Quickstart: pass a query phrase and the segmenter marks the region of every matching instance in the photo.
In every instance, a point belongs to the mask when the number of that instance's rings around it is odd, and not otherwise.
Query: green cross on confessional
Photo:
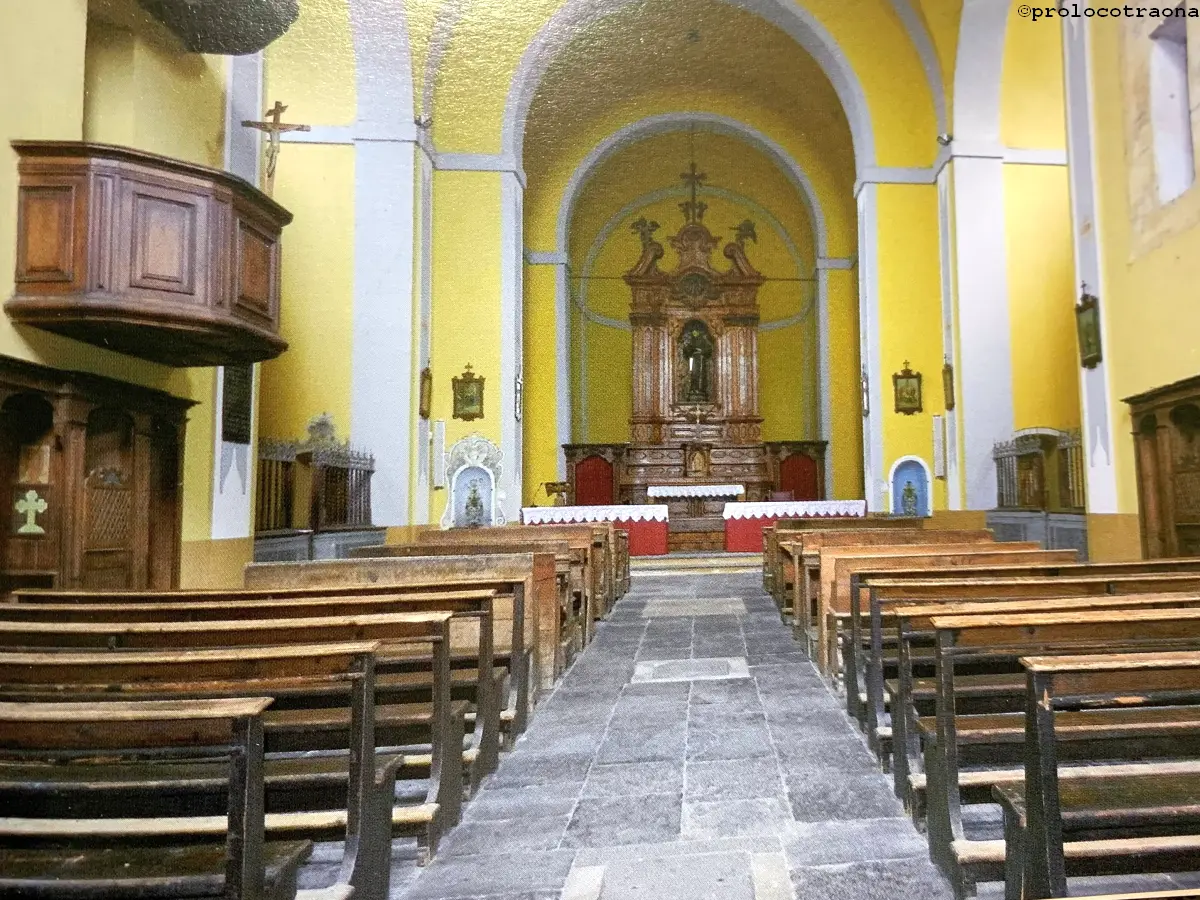
[[[16,502],[15,508],[18,513],[25,516],[25,523],[18,528],[17,533],[39,535],[45,534],[45,530],[36,523],[36,516],[44,512],[49,508],[45,499],[40,497],[35,490],[30,490],[25,493],[24,497]]]

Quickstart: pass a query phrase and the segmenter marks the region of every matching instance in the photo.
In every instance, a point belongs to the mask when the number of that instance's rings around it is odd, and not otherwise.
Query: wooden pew
[[[0,696],[4,701],[94,703],[111,696],[177,702],[220,699],[247,692],[276,700],[262,718],[267,756],[264,765],[267,838],[343,842],[344,856],[333,896],[352,892],[362,900],[387,900],[392,836],[416,833],[424,860],[434,853],[443,822],[432,797],[422,805],[395,806],[396,773],[407,762],[401,753],[376,754],[376,710],[391,699],[376,676],[375,661],[379,641],[343,644],[262,647],[206,651],[0,653]],[[213,761],[210,749],[201,743],[160,759],[108,759],[89,766],[84,779],[59,777],[60,761],[23,758],[0,762],[0,803],[9,809],[34,804],[42,817],[52,812],[79,820],[90,818],[98,804],[119,795],[155,816],[186,808],[195,821],[174,827],[174,837],[209,838],[225,830],[217,806],[226,787],[227,762]],[[348,711],[348,729],[314,727],[314,717],[332,710],[338,718]],[[79,837],[104,826],[76,821],[73,827]]]
[[[474,664],[470,669],[451,669],[451,695],[470,701],[474,710],[467,715],[473,730],[462,761],[470,776],[471,793],[478,789],[483,777],[495,770],[498,761],[501,721],[500,703],[508,670],[494,666],[493,591],[440,592],[435,596],[410,595],[347,596],[334,589],[325,596],[306,596],[287,599],[258,599],[260,591],[231,591],[224,593],[221,601],[154,603],[131,602],[75,603],[25,603],[0,606],[0,620],[38,622],[199,622],[225,620],[272,620],[399,613],[451,612],[451,652],[467,653]],[[422,658],[404,659],[407,671],[384,674],[381,682],[394,692],[403,688],[415,694],[432,689],[432,671],[423,671]],[[98,600],[127,599],[99,593],[91,595]]]
[[[779,550],[781,540],[797,539],[801,534],[817,533],[828,530],[837,531],[870,531],[876,529],[910,530],[924,528],[927,519],[873,516],[863,518],[793,519],[780,519],[772,526],[765,527],[763,532],[764,578],[764,589],[776,599],[776,604],[782,607],[788,594],[781,572],[782,561]]]
[[[534,661],[538,691],[550,691],[572,660],[590,641],[593,629],[592,620],[587,610],[582,584],[572,587],[573,570],[571,549],[566,541],[530,541],[520,543],[520,549],[533,555],[534,571],[525,611],[532,617],[536,636]],[[355,559],[396,557],[498,555],[512,551],[512,545],[503,543],[457,544],[451,545],[428,544],[406,545],[384,545],[355,548],[349,556]],[[555,578],[548,577],[553,568]]]
[[[794,540],[780,541],[780,551],[785,563],[783,579],[790,587],[790,612],[797,639],[807,641],[811,631],[814,650],[818,628],[819,606],[816,602],[822,591],[820,552],[825,549],[850,549],[905,545],[976,544],[994,544],[991,532],[986,530],[944,531],[923,531],[914,529],[874,530],[864,531],[842,531],[830,530],[800,535]],[[789,564],[794,573],[789,575]],[[789,610],[785,600],[785,613]]]
[[[497,625],[496,651],[501,656],[508,651],[511,677],[511,694],[506,705],[512,710],[511,731],[514,736],[524,732],[536,693],[536,671],[531,658],[539,653],[532,616],[526,614],[526,598],[533,593],[534,557],[529,553],[511,553],[501,555],[355,559],[292,563],[252,563],[245,568],[244,581],[247,589],[271,592],[271,596],[289,596],[281,591],[337,589],[348,592],[413,590],[432,591],[471,588],[496,590],[502,597],[511,597],[511,612],[506,610],[504,601],[498,601],[494,609],[495,622],[502,623],[508,611],[511,632]],[[511,634],[511,643],[503,639],[500,634]]]
[[[437,799],[422,810],[427,819],[440,814],[445,828],[458,822],[464,790],[462,766],[466,704],[451,702],[449,653],[451,613],[404,613],[269,620],[239,620],[188,622],[40,622],[0,621],[0,648],[16,651],[87,650],[171,650],[335,643],[350,641],[375,640],[384,642],[377,663],[384,671],[403,666],[414,650],[432,653],[433,678],[425,702],[394,705],[376,717],[378,730],[389,730],[398,736],[391,746],[429,745],[428,754],[411,754],[405,758],[413,765],[428,765],[430,796]],[[307,725],[316,730],[331,729],[339,733],[349,728],[349,712],[329,709],[311,715]]]
[[[1192,649],[1200,645],[1200,608],[1161,610],[1122,610],[1116,619],[1111,612],[1074,611],[994,616],[936,616],[931,620],[937,659],[937,711],[934,719],[922,718],[916,722],[924,749],[927,790],[927,829],[932,857],[943,868],[959,896],[965,896],[976,879],[1003,876],[1004,842],[970,841],[964,832],[961,807],[964,802],[992,802],[992,788],[1023,779],[1023,769],[998,766],[1020,764],[1026,729],[1022,692],[1018,692],[1016,712],[956,715],[955,676],[960,660],[977,666],[980,661],[1019,660],[1020,656],[1133,649]],[[1119,744],[1146,753],[1163,753],[1177,735],[1171,723],[1152,710],[1130,711],[1131,720],[1113,729],[1100,714],[1067,712],[1057,723],[1060,758],[1084,762],[1093,758],[1101,744]],[[1073,778],[1089,774],[1086,766],[1073,770]],[[963,780],[963,767],[987,766],[971,769],[972,778]]]
[[[615,540],[611,523],[593,523],[580,525],[509,525],[491,528],[438,530],[422,532],[416,536],[419,544],[450,546],[464,546],[472,544],[513,545],[518,548],[525,544],[554,540],[566,541],[576,555],[576,563],[589,609],[594,620],[603,618],[615,600],[612,581],[614,569],[612,544]]]
[[[832,678],[837,668],[836,614],[850,612],[849,579],[856,570],[886,566],[891,558],[899,559],[909,566],[916,564],[930,567],[981,564],[1017,563],[1042,560],[1062,561],[1065,555],[1060,551],[1044,551],[1035,542],[998,544],[989,540],[925,543],[896,546],[825,548],[804,555],[805,576],[800,580],[807,585],[814,579],[806,573],[815,571],[819,594],[815,598],[803,597],[804,609],[815,608],[816,615],[811,627],[815,628],[818,666],[823,673]]]
[[[999,795],[1006,812],[1006,833],[1013,837],[1009,852],[1008,893],[1035,899],[1066,895],[1067,875],[1194,871],[1200,867],[1200,823],[1197,819],[1200,794],[1200,652],[1162,652],[1032,657],[1021,660],[1027,672],[1025,780],[1005,787]],[[1167,713],[1170,720],[1158,726],[1173,736],[1172,756],[1185,758],[1179,763],[1128,764],[1129,755],[1090,760],[1098,775],[1084,779],[1059,780],[1059,727],[1082,709],[1117,730],[1153,711]]]
[[[869,573],[860,573],[860,578],[871,579],[865,590],[850,590],[849,640],[842,644],[848,712],[868,731],[872,728],[869,717],[874,715],[876,725],[884,720],[878,715],[882,711],[884,670],[888,664],[894,666],[895,658],[885,659],[884,616],[896,605],[904,604],[1035,598],[1042,597],[1048,599],[1119,593],[1151,593],[1200,590],[1200,573],[1178,572],[1144,573],[1119,571],[1109,575],[1104,565],[1085,566],[1075,575],[1076,568],[1063,569],[1064,575],[1026,575],[1017,568],[986,577],[972,578],[969,566],[961,569],[964,577],[954,578],[943,572],[937,577],[923,578],[917,573],[905,578],[875,577]],[[864,617],[859,605],[864,592],[870,605],[865,617],[866,635],[863,630]]]
[[[23,808],[6,805],[0,829],[0,894],[11,896],[98,898],[135,895],[150,900],[157,897],[214,896],[231,900],[285,899],[295,897],[297,870],[312,848],[307,841],[267,842],[264,838],[262,715],[271,700],[258,698],[213,701],[64,703],[0,703],[0,745],[7,752],[92,754],[165,749],[204,742],[228,760],[227,788],[218,831],[207,840],[169,839],[165,846],[146,847],[148,835],[171,835],[180,824],[185,835],[188,817],[131,817],[127,798],[105,806],[108,816],[104,845],[88,847],[78,820],[67,815],[54,822],[38,816],[20,817]],[[67,846],[37,846],[34,837],[61,838]],[[84,764],[62,762],[62,773]]]
[[[919,820],[923,817],[924,791],[922,752],[917,735],[919,717],[936,714],[937,678],[917,678],[914,673],[914,658],[928,647],[932,639],[932,619],[938,616],[994,616],[1046,612],[1104,611],[1116,615],[1125,610],[1194,608],[1200,605],[1200,594],[1165,593],[1054,599],[998,600],[897,607],[894,614],[899,626],[899,661],[897,677],[885,683],[889,702],[891,728],[894,739],[893,766],[895,792]],[[955,709],[959,713],[990,712],[1014,708],[1024,687],[1025,677],[1010,665],[1011,674],[955,675]]]

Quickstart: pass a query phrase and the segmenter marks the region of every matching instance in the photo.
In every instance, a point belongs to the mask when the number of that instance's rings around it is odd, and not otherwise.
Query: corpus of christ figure
[[[276,100],[272,108],[265,112],[263,121],[244,120],[241,125],[262,131],[268,135],[268,144],[266,150],[266,172],[264,182],[264,191],[269,195],[273,195],[274,182],[277,163],[281,146],[280,135],[289,132],[307,132],[311,130],[309,125],[281,123],[281,115],[289,108]]]

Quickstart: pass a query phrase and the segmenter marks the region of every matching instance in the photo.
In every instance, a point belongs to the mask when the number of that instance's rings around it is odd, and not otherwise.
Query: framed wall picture
[[[430,367],[426,367],[420,372],[419,395],[419,414],[421,418],[428,420],[431,414],[432,388],[433,384],[432,373]]]
[[[467,364],[462,375],[452,377],[453,401],[453,418],[465,421],[471,421],[484,418],[484,388],[485,378],[473,374],[471,365]]]
[[[1081,365],[1088,369],[1094,368],[1102,362],[1100,319],[1097,297],[1088,293],[1084,284],[1079,303],[1075,308]]]
[[[902,371],[893,375],[895,402],[895,411],[900,414],[912,415],[923,411],[922,396],[922,377],[920,373],[911,371],[909,363],[906,359]]]
[[[944,396],[944,406],[946,411],[954,411],[956,402],[955,397],[954,368],[951,362],[948,359],[944,364],[942,372]]]

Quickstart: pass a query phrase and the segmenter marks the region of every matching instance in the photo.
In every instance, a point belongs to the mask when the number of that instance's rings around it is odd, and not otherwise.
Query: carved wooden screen
[[[1200,407],[1192,403],[1184,403],[1173,408],[1169,414],[1171,425],[1172,486],[1175,527],[1179,554],[1190,556],[1200,555]]]
[[[17,394],[7,399],[0,407],[0,479],[11,516],[2,541],[3,570],[8,574],[8,586],[51,586],[52,578],[45,574],[56,567],[61,537],[60,495],[56,488],[53,424],[53,407],[45,400],[33,394]],[[0,594],[8,588],[0,584]]]
[[[131,587],[134,520],[133,422],[128,413],[101,407],[88,416],[85,458],[84,506],[85,512],[83,574],[84,587],[90,589],[111,589]]]

